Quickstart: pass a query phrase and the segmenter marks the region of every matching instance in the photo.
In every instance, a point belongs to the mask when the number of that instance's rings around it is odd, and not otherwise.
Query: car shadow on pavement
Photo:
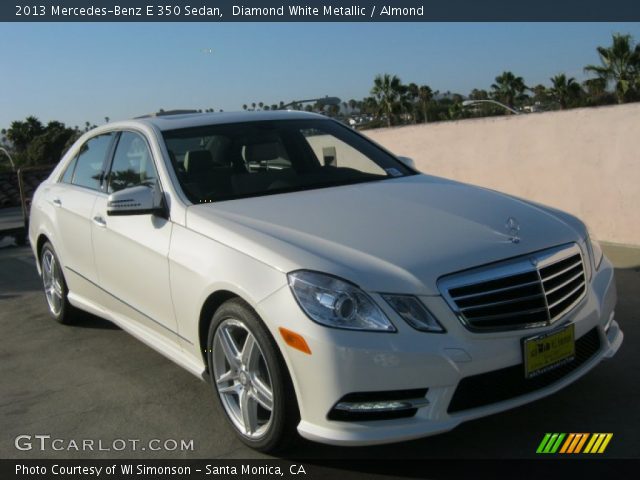
[[[80,312],[79,314],[80,318],[75,322],[71,326],[75,328],[97,329],[108,330],[120,330],[121,328],[108,320],[102,318],[85,312]]]

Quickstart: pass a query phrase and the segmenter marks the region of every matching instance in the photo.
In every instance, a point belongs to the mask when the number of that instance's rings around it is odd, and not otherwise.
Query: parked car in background
[[[104,125],[82,136],[34,195],[29,233],[51,315],[62,324],[80,320],[82,310],[110,320],[194,374],[209,381],[232,428],[246,444],[266,452],[281,448],[298,433],[307,439],[339,445],[366,445],[400,441],[447,431],[466,421],[518,406],[560,390],[617,352],[624,336],[614,318],[616,296],[613,268],[580,220],[568,214],[493,191],[419,173],[409,160],[398,158],[350,128],[325,117],[301,112],[249,112],[152,116]]]

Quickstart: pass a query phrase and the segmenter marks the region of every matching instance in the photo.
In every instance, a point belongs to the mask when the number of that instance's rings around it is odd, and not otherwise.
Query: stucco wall
[[[562,209],[578,216],[590,226],[594,237],[604,241],[640,246],[640,104],[626,105],[504,117],[498,117],[373,130],[364,133],[396,154],[412,157],[421,171],[495,189]]]

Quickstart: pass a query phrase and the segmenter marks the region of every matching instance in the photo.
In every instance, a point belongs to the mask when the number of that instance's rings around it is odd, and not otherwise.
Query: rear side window
[[[103,164],[110,147],[113,136],[113,132],[94,137],[87,141],[81,148],[77,160],[71,183],[77,185],[97,190],[100,188],[100,182]]]
[[[116,148],[112,166],[108,181],[108,191],[109,193],[131,187],[141,185],[153,186],[156,182],[157,176],[152,157],[146,141],[141,135],[132,132],[124,131],[121,135]]]

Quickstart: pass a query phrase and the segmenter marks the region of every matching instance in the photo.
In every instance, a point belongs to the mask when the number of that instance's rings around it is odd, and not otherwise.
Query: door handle
[[[102,227],[102,228],[106,227],[106,223],[105,219],[101,216],[99,215],[97,215],[93,217],[93,221],[98,227]]]
[[[55,198],[52,200],[52,204],[57,207],[61,207],[62,205],[62,203],[60,199],[59,198]]]

